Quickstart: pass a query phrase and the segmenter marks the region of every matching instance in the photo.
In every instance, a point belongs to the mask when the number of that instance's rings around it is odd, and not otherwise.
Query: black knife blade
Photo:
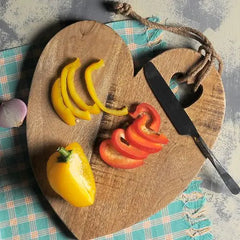
[[[193,123],[169,87],[164,79],[156,68],[152,62],[149,62],[144,65],[143,70],[144,68],[144,74],[149,86],[151,89],[154,95],[165,112],[171,122],[177,131],[181,135],[187,135],[192,136],[196,144],[204,156],[209,159],[219,174],[222,178],[226,185],[233,194],[237,194],[240,192],[240,188],[236,182],[233,179],[226,171],[219,162],[214,155],[200,135],[197,130]]]

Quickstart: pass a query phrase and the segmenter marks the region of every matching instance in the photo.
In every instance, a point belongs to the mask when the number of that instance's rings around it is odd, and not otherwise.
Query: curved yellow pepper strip
[[[51,98],[52,104],[56,112],[61,119],[66,123],[71,126],[75,125],[75,117],[72,113],[70,109],[65,106],[63,100],[61,93],[60,77],[59,79],[56,79],[52,87],[51,92]]]
[[[67,75],[69,71],[69,70],[73,65],[74,67],[75,62],[74,60],[74,62],[69,64],[64,67],[61,73],[61,91],[63,99],[65,104],[71,111],[75,116],[82,119],[89,120],[91,119],[90,113],[88,111],[84,111],[80,110],[72,105],[71,101],[68,95],[67,88]]]
[[[87,105],[84,101],[78,94],[74,85],[74,78],[76,70],[80,67],[81,64],[79,58],[77,58],[73,65],[70,69],[67,76],[67,84],[69,91],[71,97],[77,106],[82,109],[88,111],[93,114],[99,114],[101,111],[99,107],[95,104],[92,106]]]
[[[125,108],[119,110],[115,109],[111,109],[104,106],[104,105],[99,99],[96,93],[92,80],[92,73],[93,71],[98,69],[103,66],[104,66],[104,62],[102,59],[97,62],[93,63],[87,67],[86,71],[85,72],[85,79],[88,91],[90,95],[99,108],[103,110],[103,111],[113,115],[120,116],[127,115],[128,113],[128,109],[127,107],[123,107]]]

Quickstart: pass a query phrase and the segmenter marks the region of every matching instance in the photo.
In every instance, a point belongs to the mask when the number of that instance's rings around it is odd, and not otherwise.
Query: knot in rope
[[[124,15],[125,16],[131,15],[129,14],[132,12],[132,8],[130,4],[127,3],[115,2],[114,1],[113,6],[115,13]]]

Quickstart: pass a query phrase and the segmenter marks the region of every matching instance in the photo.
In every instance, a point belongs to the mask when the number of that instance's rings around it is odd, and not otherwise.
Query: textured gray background
[[[226,113],[222,130],[214,146],[213,151],[218,158],[226,167],[240,185],[240,109],[239,104],[240,96],[239,89],[240,85],[239,78],[240,60],[239,56],[240,48],[240,28],[238,24],[240,21],[240,4],[239,0],[167,0],[154,0],[150,1],[142,0],[132,0],[127,2],[130,2],[137,13],[145,17],[154,15],[159,16],[162,21],[168,24],[181,24],[196,28],[203,32],[213,43],[218,53],[222,56],[225,66],[224,71],[222,76],[226,94]],[[0,5],[0,50],[14,47],[29,43],[46,41],[60,29],[72,22],[85,19],[89,19],[106,22],[123,18],[106,11],[102,1],[98,0],[50,0],[52,1],[43,0],[39,1],[35,0],[1,0]],[[240,197],[231,195],[222,183],[212,166],[206,161],[199,175],[203,178],[203,188],[207,198],[207,208],[209,217],[212,222],[212,232],[216,240],[236,240],[240,239],[240,230],[239,226],[240,218]],[[168,47],[173,47],[190,46],[195,47],[195,43],[189,40],[166,33],[164,40],[168,42]]]

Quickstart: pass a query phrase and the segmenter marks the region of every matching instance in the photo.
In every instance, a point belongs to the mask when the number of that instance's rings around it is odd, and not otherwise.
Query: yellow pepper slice
[[[91,206],[94,202],[96,189],[94,177],[91,167],[87,158],[81,146],[77,142],[73,142],[65,148],[61,147],[58,148],[57,151],[50,156],[47,163],[47,176],[49,183],[53,190],[57,193],[64,199],[74,206],[79,207]]]
[[[52,87],[51,92],[51,98],[52,104],[56,112],[61,119],[66,123],[71,126],[75,125],[75,117],[70,110],[70,109],[65,106],[63,100],[61,93],[61,91],[60,78],[56,79]]]
[[[75,61],[74,62],[69,64],[64,67],[61,73],[61,91],[63,99],[65,104],[72,112],[75,116],[82,119],[89,120],[91,119],[90,113],[88,111],[84,111],[80,110],[72,105],[71,101],[68,95],[67,88],[67,75],[69,71],[69,69],[73,66]]]
[[[74,83],[74,78],[76,70],[80,67],[81,64],[79,58],[77,58],[74,63],[74,64],[70,69],[67,76],[67,84],[69,91],[71,97],[77,106],[82,109],[88,111],[93,114],[99,114],[101,110],[100,109],[95,103],[93,106],[91,106],[87,105],[84,101],[79,95],[76,90]]]
[[[85,72],[85,79],[88,91],[90,95],[99,108],[103,110],[103,111],[113,115],[120,116],[127,115],[128,113],[128,109],[129,108],[125,107],[119,110],[117,109],[112,109],[105,107],[105,106],[99,99],[95,90],[92,80],[92,73],[93,71],[98,69],[103,66],[104,66],[104,62],[101,58],[98,62],[93,63],[87,67],[86,71]]]

